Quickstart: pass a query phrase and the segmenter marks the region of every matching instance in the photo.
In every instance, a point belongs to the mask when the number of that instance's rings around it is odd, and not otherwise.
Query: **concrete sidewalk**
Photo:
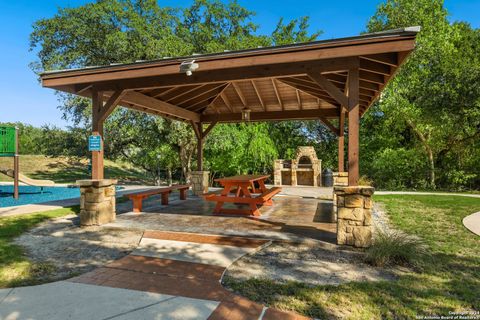
[[[480,212],[476,212],[464,218],[463,221],[464,226],[473,233],[479,236],[480,236]]]

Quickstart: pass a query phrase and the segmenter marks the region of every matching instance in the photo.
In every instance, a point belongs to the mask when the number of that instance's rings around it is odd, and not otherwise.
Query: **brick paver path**
[[[127,289],[219,302],[216,308],[207,319],[226,319],[230,320],[251,319],[308,319],[292,313],[271,309],[234,294],[222,287],[220,280],[226,268],[225,261],[233,261],[239,258],[244,254],[256,250],[268,241],[249,238],[193,234],[172,232],[146,231],[138,249],[134,253],[95,270],[69,280],[71,282]],[[143,251],[149,252],[149,256],[139,255]],[[164,249],[175,248],[166,254]],[[153,254],[157,249],[158,255]],[[208,263],[204,263],[206,256]]]

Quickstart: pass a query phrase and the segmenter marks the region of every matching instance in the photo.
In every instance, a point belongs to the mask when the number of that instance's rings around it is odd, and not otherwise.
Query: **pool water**
[[[21,205],[39,203],[60,200],[76,198],[80,197],[80,191],[78,187],[47,187],[23,186],[19,186],[19,199],[14,199],[13,194],[14,190],[13,185],[0,185],[0,207],[18,206]]]

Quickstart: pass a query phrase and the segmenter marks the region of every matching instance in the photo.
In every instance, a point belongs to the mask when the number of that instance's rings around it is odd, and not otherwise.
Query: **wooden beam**
[[[275,81],[275,79],[271,79],[272,84],[275,94],[276,97],[278,101],[280,106],[281,106],[282,110],[284,110],[284,107],[283,102],[280,95],[277,87]]]
[[[251,83],[253,87],[259,101],[264,111],[268,111],[266,109],[266,105],[262,98],[260,93],[255,83],[255,80],[251,80]]]
[[[203,150],[204,142],[203,129],[203,125],[200,121],[200,123],[191,122],[194,129],[195,133],[197,137],[197,171],[203,171]]]
[[[126,90],[118,90],[111,95],[107,101],[99,111],[99,118],[101,121],[105,121],[108,116],[112,113],[115,108],[119,103],[126,92],[124,91]]]
[[[211,123],[210,123],[208,127],[203,131],[203,138],[205,138],[215,126],[218,123],[215,121]]]
[[[318,119],[323,116],[326,119],[338,118],[338,111],[335,109],[305,109],[303,110],[272,111],[262,112],[251,112],[250,117],[250,121],[268,121],[291,120],[301,120]],[[206,123],[217,122],[221,123],[236,122],[242,122],[242,117],[241,113],[231,113],[229,114],[207,114],[201,115],[201,122]]]
[[[168,102],[178,96],[188,91],[197,89],[197,88],[202,85],[191,85],[187,86],[180,86],[182,87],[177,86],[173,86],[171,90],[167,90],[156,96],[157,97],[161,100]]]
[[[167,99],[163,98],[162,100],[176,105],[182,104],[177,101],[177,99],[187,96],[187,99],[191,97],[192,95],[191,93],[193,92],[193,97],[194,96],[196,95],[198,91],[202,92],[199,94],[203,93],[202,87],[203,88],[209,85],[207,84],[203,84],[198,86],[193,86],[189,88],[184,87],[182,91],[182,92],[179,93],[169,97]]]
[[[356,68],[349,71],[348,82],[348,125],[349,123],[348,132],[348,186],[357,186],[359,179],[359,108],[360,110],[359,101],[359,70]]]
[[[287,84],[294,83],[300,84],[296,87],[305,92],[319,97],[323,97],[330,98],[335,106],[337,103],[328,93],[319,87],[320,86],[309,78],[289,77],[287,78],[280,78],[280,81]],[[360,89],[361,96],[361,100],[368,102],[370,101],[371,97],[375,95],[374,90]],[[346,84],[335,81],[330,81],[333,85],[340,89],[344,90]],[[304,90],[300,89],[300,86],[304,88],[308,87],[308,88],[312,90]],[[318,93],[313,94],[313,92],[317,92]],[[318,92],[321,92],[319,95]]]
[[[385,76],[380,74],[370,72],[362,70],[359,72],[360,79],[365,81],[374,83],[379,85],[383,85],[385,82]]]
[[[159,96],[161,96],[168,93],[173,91],[177,89],[177,87],[166,87],[162,88],[154,89],[152,91],[147,94],[155,98]]]
[[[202,126],[196,125],[201,123],[197,123],[193,121],[190,121],[190,123],[194,131],[195,135],[199,140],[202,139],[202,132],[200,131],[201,129],[201,127]]]
[[[85,92],[93,88],[91,84],[82,84],[84,85],[79,85],[75,86],[75,94],[80,95]]]
[[[228,86],[219,94],[220,97],[224,102],[227,107],[230,111],[231,112],[235,111],[234,110],[229,100],[225,94],[225,91]]]
[[[203,96],[208,93],[214,91],[219,88],[225,86],[225,83],[216,83],[208,85],[209,84],[207,84],[200,86],[197,88],[179,96],[169,100],[169,102],[173,104],[178,106],[181,105],[186,104],[191,101]]]
[[[394,67],[398,67],[399,63],[398,62],[397,53],[395,52],[391,52],[393,53],[381,53],[369,55],[361,55],[361,59],[366,59],[371,61],[388,65]]]
[[[339,136],[340,133],[339,129],[334,126],[329,120],[322,116],[319,117],[319,118],[322,123],[328,128],[336,135]]]
[[[136,78],[126,70],[125,73],[126,77],[102,82],[95,85],[100,89],[107,91],[117,90],[122,88],[131,90],[136,89],[143,89],[176,86],[185,86],[219,82],[226,82],[257,79],[263,79],[275,77],[297,75],[302,75],[313,70],[317,70],[322,72],[333,71],[344,71],[349,69],[351,58],[326,59],[318,60],[307,63],[302,62],[284,63],[279,64],[273,63],[266,65],[253,65],[241,67],[229,67],[225,69],[208,71],[198,71],[194,72],[192,76],[187,77],[183,74],[178,73],[178,65],[175,66],[175,73],[171,74],[161,74]],[[43,86],[53,88],[62,86],[68,80],[52,79],[44,79],[42,82]],[[95,81],[88,77],[83,81]],[[204,70],[204,65],[200,66]]]
[[[203,130],[203,123],[200,122],[196,123],[192,121],[191,120],[191,124],[194,130],[195,134],[197,138],[197,171],[203,171],[203,150],[205,139],[208,134],[213,128],[216,124],[218,122],[213,122],[208,126],[206,130]]]
[[[388,65],[365,59],[360,59],[360,70],[362,70],[383,75],[390,75],[392,71],[391,68],[393,68],[389,65]]]
[[[300,110],[303,109],[302,101],[300,95],[300,91],[297,89],[295,90],[297,99],[298,106]]]
[[[380,52],[384,53],[413,50],[415,45],[415,35],[409,36],[400,36],[393,38],[376,39],[374,43],[370,38],[356,43],[351,42],[346,45],[327,45],[319,43],[316,47],[312,45],[307,50],[300,48],[293,53],[289,48],[278,48],[274,51],[270,50],[233,55],[226,54],[222,57],[197,57],[197,61],[200,65],[200,69],[205,71],[197,71],[189,78],[193,78],[196,74],[214,72],[226,73],[227,68],[230,72],[234,67],[238,69],[252,67],[257,70],[261,67],[273,70],[272,65],[277,64],[291,65],[298,62],[309,65],[321,58],[325,60],[338,60],[333,64],[339,64],[342,59],[349,61],[349,57],[356,56],[374,55]],[[112,66],[103,68],[93,68],[89,70],[84,69],[76,71],[48,73],[41,76],[43,86],[51,87],[69,84],[115,81],[128,78],[138,81],[140,77],[153,77],[161,75],[171,76],[179,73],[179,60],[145,64]],[[239,80],[238,75],[233,79],[223,78],[223,81]],[[186,76],[182,74],[182,83],[186,82]],[[343,66],[336,65],[333,69],[344,68]],[[130,89],[135,89],[127,86],[121,88]],[[252,75],[244,74],[247,78]],[[159,86],[158,82],[154,85]]]
[[[360,88],[362,88],[368,90],[372,90],[376,92],[380,92],[380,86],[376,83],[369,82],[365,81],[360,81]],[[338,84],[345,85],[346,81],[346,77],[347,76],[338,74],[332,73],[334,74],[329,74],[325,76],[330,80],[330,81],[340,83]]]
[[[231,83],[233,88],[240,100],[244,107],[247,105],[247,101],[241,90],[241,89],[236,82],[233,82]]]
[[[215,108],[215,103],[219,98],[222,99],[222,93],[223,95],[226,89],[227,89],[230,84],[231,83],[227,83],[212,101],[207,107],[211,107]],[[224,100],[225,105],[226,105],[230,112],[233,112],[233,110]]]
[[[133,91],[131,91],[124,94],[121,101],[155,111],[161,114],[169,115],[186,120],[196,122],[200,122],[200,116],[199,114],[185,109],[171,104],[151,97],[141,93]]]
[[[221,84],[223,85],[219,86],[213,90],[206,92],[199,96],[193,101],[191,101],[191,104],[185,104],[183,105],[184,107],[196,112],[200,109],[208,107],[213,101],[223,90],[228,84]]]
[[[309,73],[308,76],[316,83],[322,88],[344,108],[348,105],[348,100],[344,93],[337,87],[320,73]]]
[[[340,110],[339,121],[339,125],[338,146],[338,171],[340,172],[344,172],[345,170],[344,159],[345,161],[344,146],[344,132],[345,114],[344,110]]]
[[[299,84],[291,81],[291,78],[281,78],[277,80],[295,89],[297,89],[317,98],[318,98],[335,106],[337,106],[338,102],[326,93],[325,94],[319,93],[322,92],[320,88],[312,89],[312,87],[311,86],[307,86],[303,84]]]
[[[97,180],[104,179],[104,171],[103,130],[103,121],[100,117],[100,112],[103,106],[103,92],[93,89],[92,96],[92,135],[99,135],[101,138],[101,151],[92,151],[92,169],[91,171],[92,175],[92,179]]]

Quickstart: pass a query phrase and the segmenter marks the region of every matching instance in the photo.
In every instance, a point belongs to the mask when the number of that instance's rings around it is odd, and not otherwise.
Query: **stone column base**
[[[348,172],[333,172],[333,185],[336,186],[348,186]]]
[[[337,244],[344,245],[351,245],[357,247],[367,247],[371,245],[372,237],[372,201],[371,197],[374,192],[374,188],[367,186],[334,186],[334,194],[336,195],[337,207]]]
[[[77,184],[80,188],[81,197],[80,198],[80,225],[83,226],[102,225],[114,221],[116,217],[116,203],[115,192],[116,194],[115,185],[118,180],[106,179],[102,179],[100,180],[78,180]]]
[[[192,171],[191,173],[192,189],[193,194],[199,196],[203,195],[203,194],[208,192],[209,188],[209,171]]]
[[[348,172],[333,172],[333,186],[348,186]],[[333,194],[333,215],[335,218],[335,223],[337,220],[337,215],[338,211],[337,204],[337,197],[334,191]]]

